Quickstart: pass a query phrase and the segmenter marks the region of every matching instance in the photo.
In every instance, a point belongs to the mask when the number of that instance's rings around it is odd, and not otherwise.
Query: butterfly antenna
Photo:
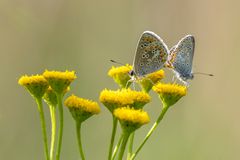
[[[196,72],[192,74],[195,74],[193,75],[197,74],[209,76],[215,76],[212,74],[199,72]]]
[[[110,61],[113,63],[119,64],[120,65],[124,65],[124,64],[117,61],[111,59]]]

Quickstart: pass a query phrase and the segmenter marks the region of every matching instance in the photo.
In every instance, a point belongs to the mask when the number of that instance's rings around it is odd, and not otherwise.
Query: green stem
[[[147,134],[143,141],[140,145],[136,151],[132,156],[130,160],[134,160],[136,156],[142,148],[146,142],[152,134],[153,132],[156,128],[163,118],[169,107],[165,105],[164,104],[162,111],[157,120],[153,125]]]
[[[79,148],[79,152],[82,160],[85,160],[84,151],[83,153],[81,138],[81,123],[77,122],[76,123],[76,129],[78,144]]]
[[[135,132],[134,132],[132,133],[131,133],[130,137],[130,141],[128,151],[127,160],[130,160],[132,153],[133,149],[133,145]]]
[[[59,113],[59,119],[60,123],[59,121],[58,137],[58,143],[57,147],[56,160],[59,160],[60,159],[61,147],[62,143],[63,129],[63,117],[64,119],[63,115],[63,111],[62,98],[63,97],[62,94],[57,94],[58,105]]]
[[[127,143],[128,139],[130,134],[128,133],[123,133],[123,137],[120,150],[118,160],[122,160],[123,158],[124,153]]]
[[[117,125],[117,121],[116,117],[112,116],[113,117],[112,130],[111,141],[110,142],[109,149],[108,160],[111,160],[113,147],[116,133]]]
[[[111,160],[114,160],[116,156],[119,149],[119,147],[121,144],[123,137],[123,135],[120,136],[122,137],[120,137],[118,142],[114,149],[113,154]]]
[[[56,131],[56,106],[49,106],[50,108],[51,124],[52,124],[51,135],[51,140],[50,155],[50,160],[54,160],[54,151],[55,147]]]
[[[46,126],[44,114],[43,109],[42,103],[42,99],[36,99],[36,101],[38,105],[38,109],[40,117],[41,124],[42,134],[43,134],[44,148],[46,160],[49,160],[48,145],[47,135]]]

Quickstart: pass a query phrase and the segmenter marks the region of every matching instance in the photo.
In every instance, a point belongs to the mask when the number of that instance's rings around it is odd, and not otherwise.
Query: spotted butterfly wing
[[[177,75],[180,80],[185,81],[193,78],[192,69],[192,64],[194,53],[195,41],[193,36],[191,35],[187,35],[179,41],[177,45],[175,46],[170,50],[168,64],[170,64],[170,68],[173,68]]]
[[[159,36],[154,33],[150,31],[144,31],[139,40],[135,56],[134,60],[133,69],[136,75],[136,76],[141,77],[145,75],[149,74],[158,70],[162,68],[164,64],[167,60],[168,56],[168,50],[167,46]]]

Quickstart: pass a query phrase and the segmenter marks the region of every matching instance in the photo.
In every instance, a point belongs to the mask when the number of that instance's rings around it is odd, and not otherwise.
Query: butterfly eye
[[[134,71],[132,69],[129,73],[130,76],[133,76],[134,75]]]

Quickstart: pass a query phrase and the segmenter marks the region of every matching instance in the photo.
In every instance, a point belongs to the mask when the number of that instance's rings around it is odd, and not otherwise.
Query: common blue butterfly
[[[146,75],[154,72],[161,69],[164,65],[168,58],[168,55],[169,51],[167,46],[160,37],[156,34],[150,31],[144,31],[139,40],[136,51],[133,64],[133,69],[130,73],[130,76],[131,74],[133,80],[138,79],[145,76]]]
[[[193,36],[191,35],[187,35],[178,42],[178,44],[171,48],[169,53],[169,57],[167,62],[167,66],[172,69],[175,73],[178,79],[182,81],[183,83],[188,85],[187,79],[193,79],[194,77],[193,73],[192,72],[192,64],[194,53],[195,44],[195,40]]]

